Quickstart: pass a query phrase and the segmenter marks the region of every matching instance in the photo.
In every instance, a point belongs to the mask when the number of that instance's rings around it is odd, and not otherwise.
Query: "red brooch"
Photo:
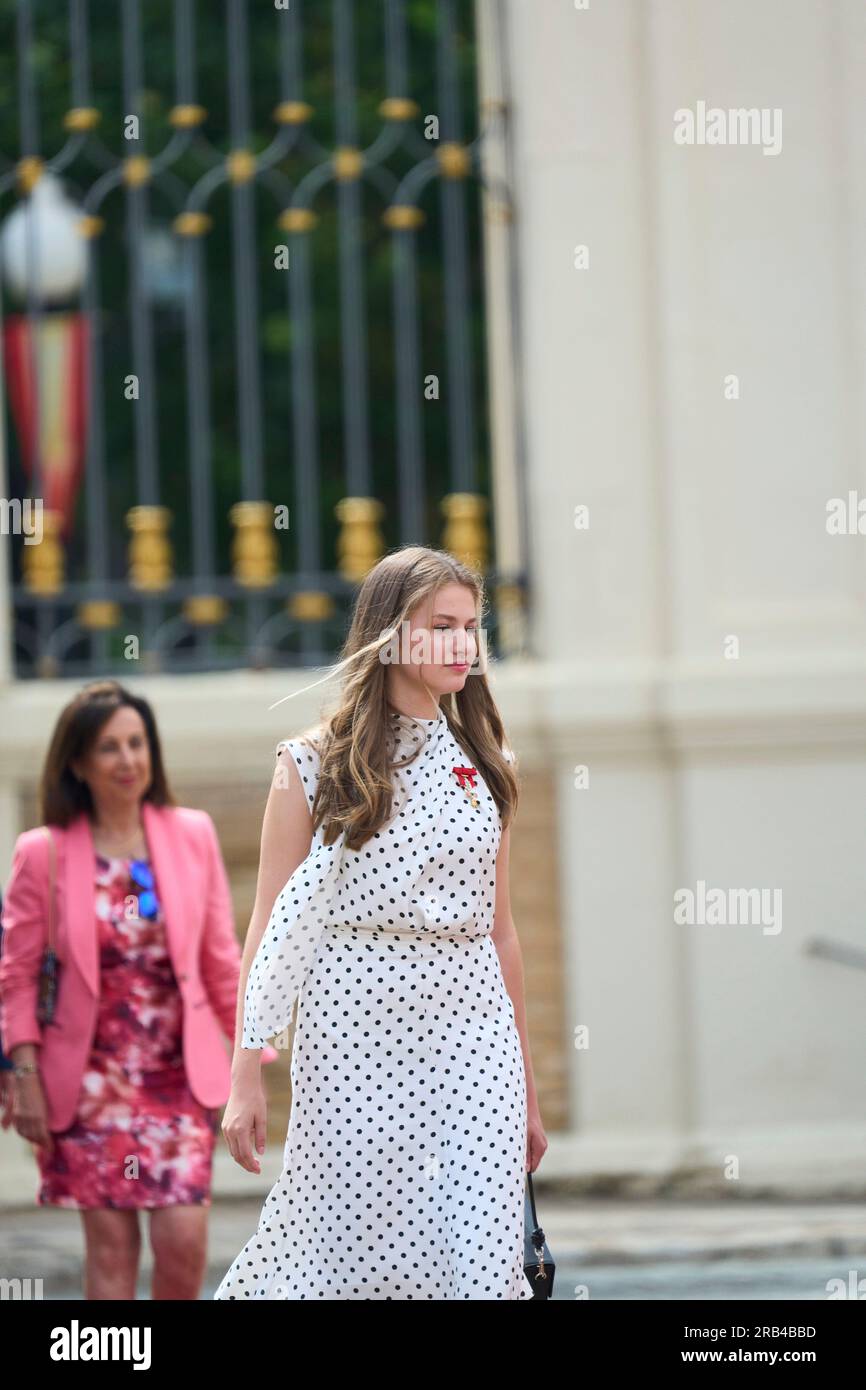
[[[473,767],[453,766],[452,771],[457,777],[461,789],[467,797],[474,809],[478,807],[479,801],[476,793],[474,780],[477,775],[477,770]]]

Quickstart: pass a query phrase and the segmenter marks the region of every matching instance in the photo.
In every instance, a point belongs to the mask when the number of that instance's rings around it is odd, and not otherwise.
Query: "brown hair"
[[[71,763],[87,754],[105,724],[120,707],[127,705],[138,711],[144,724],[150,749],[151,781],[142,798],[158,806],[176,805],[165,774],[156,722],[150,705],[145,699],[134,695],[115,680],[100,680],[85,685],[61,712],[56,723],[41,775],[39,791],[39,815],[44,823],[65,827],[82,812],[93,812],[93,803],[89,787],[72,772]]]
[[[345,828],[347,848],[356,852],[391,818],[393,806],[392,767],[407,764],[390,762],[393,708],[386,693],[386,667],[378,654],[420,603],[451,582],[470,589],[476,603],[476,621],[481,625],[485,602],[482,576],[446,552],[409,544],[389,553],[369,571],[359,590],[350,627],[337,666],[350,666],[336,710],[324,720],[313,740],[320,754],[320,773],[313,805],[313,832],[325,823],[324,842],[331,845]],[[480,674],[470,673],[462,690],[440,697],[440,708],[452,733],[484,778],[506,827],[513,817],[518,798],[518,780],[503,753],[504,728],[488,684],[484,651],[479,649]]]

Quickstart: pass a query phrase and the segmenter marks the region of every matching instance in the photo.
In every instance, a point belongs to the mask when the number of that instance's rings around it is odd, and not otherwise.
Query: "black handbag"
[[[552,1297],[555,1267],[550,1250],[546,1242],[544,1232],[537,1220],[531,1173],[527,1169],[524,1208],[524,1271],[533,1291],[533,1297],[537,1299],[548,1299]]]
[[[50,1024],[54,1018],[58,986],[59,965],[56,952],[54,887],[55,879],[55,846],[54,839],[48,827],[41,827],[49,840],[49,855],[48,942],[42,957],[38,985],[37,1020],[41,1027]]]

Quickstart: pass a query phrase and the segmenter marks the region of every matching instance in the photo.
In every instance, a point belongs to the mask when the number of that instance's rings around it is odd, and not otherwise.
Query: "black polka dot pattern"
[[[280,893],[255,959],[245,999],[244,1045],[256,1047],[280,1031],[298,1002],[291,1066],[292,1106],[281,1174],[265,1200],[257,1230],[234,1261],[214,1295],[216,1299],[357,1300],[515,1300],[533,1297],[523,1270],[523,1214],[526,1144],[526,1087],[519,1033],[494,944],[495,861],[502,832],[497,806],[479,774],[475,776],[476,809],[452,770],[472,763],[440,715],[436,720],[391,715],[395,759],[418,756],[393,772],[395,794],[393,818],[358,852],[322,845],[320,826],[307,857]],[[319,765],[315,741],[285,740],[296,760],[312,810]]]

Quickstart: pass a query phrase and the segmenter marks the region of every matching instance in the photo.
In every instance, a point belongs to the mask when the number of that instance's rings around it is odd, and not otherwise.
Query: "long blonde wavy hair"
[[[345,829],[347,849],[357,851],[392,818],[394,787],[390,769],[415,760],[421,747],[406,761],[392,761],[392,716],[395,711],[388,698],[385,665],[378,653],[399,634],[420,603],[451,582],[470,589],[475,602],[477,622],[480,628],[486,605],[482,576],[446,552],[412,544],[390,552],[372,568],[359,588],[350,628],[335,668],[348,667],[336,708],[318,727],[315,738],[310,730],[300,738],[314,743],[320,758],[320,773],[312,810],[314,832],[324,823],[324,842],[331,845]],[[488,684],[484,648],[479,649],[479,674],[470,673],[462,690],[441,696],[438,704],[452,733],[485,780],[506,828],[511,822],[518,802],[518,779],[502,751],[506,745],[503,725]]]

